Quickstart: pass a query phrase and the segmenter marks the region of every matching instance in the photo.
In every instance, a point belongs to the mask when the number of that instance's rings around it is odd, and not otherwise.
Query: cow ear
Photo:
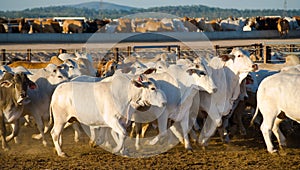
[[[146,70],[143,74],[150,74],[154,72],[156,72],[156,68],[150,68]]]
[[[228,61],[229,60],[229,56],[227,55],[220,55],[219,58],[221,58],[222,61]]]
[[[134,84],[133,85],[137,87],[138,88],[144,87],[142,86],[144,85],[140,82],[135,80],[130,81]]]
[[[0,84],[1,84],[1,88],[2,87],[8,88],[11,87],[11,86],[13,83],[7,80],[2,81]]]
[[[225,62],[229,60],[229,59],[233,59],[236,57],[234,55],[228,54],[224,54],[220,56],[219,57],[223,60],[221,61],[225,61]]]
[[[32,88],[32,90],[37,88],[37,84],[33,82],[29,82],[28,86],[31,90]]]
[[[191,75],[197,71],[194,69],[189,69],[185,72],[189,73],[189,75]]]

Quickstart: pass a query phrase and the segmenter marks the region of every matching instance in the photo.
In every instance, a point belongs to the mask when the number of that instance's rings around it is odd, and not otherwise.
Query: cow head
[[[69,79],[71,79],[77,76],[78,76],[82,75],[79,69],[79,66],[78,65],[74,60],[70,59],[66,59],[62,65],[60,65],[60,66],[62,70],[63,71],[68,75]]]
[[[257,65],[252,62],[249,56],[250,56],[249,52],[246,51],[242,49],[238,48],[234,48],[230,54],[235,56],[231,63],[229,62],[228,61],[228,66],[231,67],[234,72],[238,74],[243,73],[247,73],[253,71],[257,70]],[[246,75],[248,74],[244,74]]]
[[[188,68],[186,71],[190,77],[191,76],[194,79],[195,83],[200,89],[201,91],[205,91],[211,94],[211,93],[215,93],[217,90],[217,88],[211,76],[212,76],[212,72],[211,68],[207,67],[207,64],[203,61],[197,64],[194,64],[194,66]]]
[[[28,100],[27,92],[28,86],[30,89],[34,89],[38,86],[28,78],[27,75],[22,72],[18,73],[15,74],[6,72],[0,82],[1,86],[2,87],[10,89],[14,95],[14,101],[19,105],[25,104],[30,102],[29,98]]]
[[[48,65],[45,69],[46,73],[48,73],[47,78],[48,82],[53,85],[57,85],[61,83],[69,80],[68,75],[65,71],[64,71],[62,66],[57,66],[53,64],[48,64]]]
[[[165,94],[157,87],[154,80],[150,78],[147,78],[144,74],[140,74],[131,80],[132,87],[130,93],[130,98],[132,106],[137,109],[141,107],[147,107],[152,105],[155,106],[161,107],[165,106],[166,102],[167,102]]]

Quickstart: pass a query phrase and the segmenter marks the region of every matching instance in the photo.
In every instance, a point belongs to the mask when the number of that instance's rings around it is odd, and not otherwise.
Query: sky
[[[284,0],[124,0],[103,0],[103,2],[107,2],[134,7],[143,8],[155,7],[162,6],[167,6],[188,5],[203,5],[211,7],[227,8],[240,9],[284,9]],[[52,6],[66,5],[84,3],[82,2],[101,1],[99,0],[0,0],[0,10],[2,11],[23,10],[29,8],[43,7]],[[287,9],[300,9],[300,0],[287,0]]]

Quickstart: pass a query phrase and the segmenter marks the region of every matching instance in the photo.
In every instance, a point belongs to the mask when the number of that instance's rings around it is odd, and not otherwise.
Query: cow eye
[[[153,87],[150,89],[154,91],[157,89]]]

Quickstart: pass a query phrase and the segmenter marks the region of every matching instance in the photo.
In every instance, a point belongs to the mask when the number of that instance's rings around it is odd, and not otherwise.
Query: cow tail
[[[253,126],[254,122],[254,121],[256,118],[258,114],[259,109],[257,105],[256,108],[256,110],[254,115],[252,119],[251,118],[250,127]]]
[[[49,128],[53,123],[53,115],[52,110],[52,106],[50,103],[49,111],[50,115],[50,119],[48,123]]]

